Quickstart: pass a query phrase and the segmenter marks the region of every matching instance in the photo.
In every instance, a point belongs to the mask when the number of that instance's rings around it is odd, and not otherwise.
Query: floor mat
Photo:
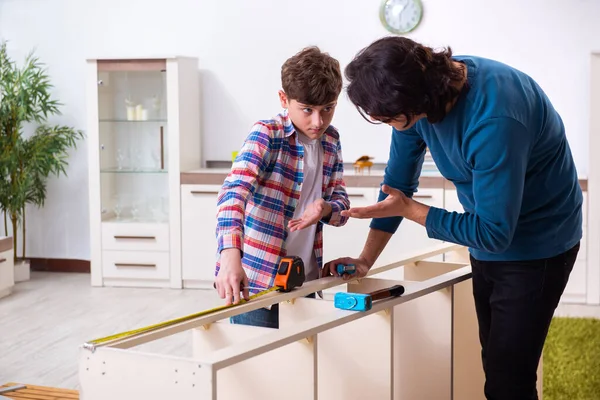
[[[543,376],[544,380],[543,395],[543,400],[600,400],[600,320],[589,318],[577,318],[555,317],[552,321],[544,349],[543,368]]]

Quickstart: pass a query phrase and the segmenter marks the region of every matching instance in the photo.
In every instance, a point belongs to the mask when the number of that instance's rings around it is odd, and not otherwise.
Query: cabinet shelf
[[[119,169],[113,168],[115,169],[102,169],[100,172],[104,174],[167,174],[169,170],[163,169],[140,169],[136,170],[128,169]]]
[[[99,119],[100,122],[105,123],[166,123],[169,122],[165,119],[154,119],[138,120],[116,119]]]
[[[123,217],[117,218],[113,216],[101,219],[103,223],[120,224],[151,224],[164,225],[169,222],[167,216],[159,217],[146,216],[142,216],[137,218],[127,217]]]

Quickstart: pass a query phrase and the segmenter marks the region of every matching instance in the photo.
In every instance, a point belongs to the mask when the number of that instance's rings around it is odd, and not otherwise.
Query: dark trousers
[[[264,327],[278,329],[279,327],[279,304],[273,304],[270,309],[262,308],[231,317],[230,322],[234,324],[240,324]],[[315,294],[313,293],[306,296],[308,298],[316,298]]]
[[[494,261],[478,261],[471,256],[473,290],[481,343],[483,368],[486,376],[485,395],[488,400],[538,400],[536,385],[537,377],[536,373],[551,319],[566,285],[579,251],[579,243],[571,249],[557,256],[546,259],[504,262]]]

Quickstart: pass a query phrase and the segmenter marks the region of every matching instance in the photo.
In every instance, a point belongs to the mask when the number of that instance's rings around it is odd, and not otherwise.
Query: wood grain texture
[[[90,274],[32,272],[30,281],[18,283],[12,295],[0,300],[0,384],[11,382],[23,382],[38,385],[79,390],[78,373],[78,356],[80,346],[88,340],[163,321],[220,305],[222,301],[214,291],[90,287]],[[182,333],[135,348],[140,351],[182,357],[192,357],[192,342],[191,331]]]
[[[79,395],[78,391],[74,390],[55,388],[51,387],[17,383],[13,382],[10,382],[1,386],[0,389],[22,385],[27,386],[25,388],[10,392],[5,393],[2,395],[10,399],[19,400],[25,399],[32,400],[79,400]]]

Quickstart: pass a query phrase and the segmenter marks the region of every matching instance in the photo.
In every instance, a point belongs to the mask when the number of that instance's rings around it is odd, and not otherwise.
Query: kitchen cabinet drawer
[[[144,280],[163,279],[169,279],[170,275],[169,270],[170,261],[168,252],[121,251],[104,251],[102,258],[103,276],[106,278],[119,278]]]
[[[156,223],[102,223],[102,246],[103,250],[151,251],[169,251],[169,225]]]

